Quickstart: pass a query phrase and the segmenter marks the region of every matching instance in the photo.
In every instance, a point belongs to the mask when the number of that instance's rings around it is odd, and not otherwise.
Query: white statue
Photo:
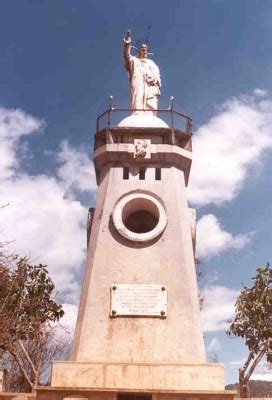
[[[125,36],[123,53],[124,59],[124,65],[128,72],[130,84],[130,106],[134,113],[144,113],[144,111],[134,111],[138,109],[147,110],[156,116],[156,111],[158,107],[158,101],[160,94],[161,81],[159,68],[152,60],[148,59],[148,46],[146,43],[142,43],[138,48],[136,57],[131,55],[130,51],[131,45],[131,30],[128,30]]]

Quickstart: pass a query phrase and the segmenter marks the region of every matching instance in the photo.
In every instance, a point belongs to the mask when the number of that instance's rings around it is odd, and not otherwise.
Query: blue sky
[[[206,297],[206,303],[203,315],[205,335],[209,359],[215,351],[220,362],[225,363],[227,383],[237,381],[237,369],[246,354],[245,347],[241,341],[226,338],[224,321],[231,316],[234,299],[243,282],[249,284],[257,266],[271,260],[271,242],[270,219],[272,210],[271,193],[272,168],[270,162],[272,143],[271,123],[272,107],[272,2],[268,0],[196,0],[132,2],[118,0],[113,2],[76,0],[42,1],[10,0],[1,2],[0,29],[1,62],[0,67],[0,199],[3,204],[10,203],[1,212],[1,238],[9,243],[8,250],[30,255],[34,259],[47,263],[65,303],[69,321],[75,317],[85,253],[85,228],[87,207],[94,204],[96,184],[91,162],[93,138],[97,113],[104,110],[109,94],[114,96],[116,104],[123,106],[128,105],[128,82],[121,58],[122,39],[127,29],[132,28],[134,41],[145,36],[147,26],[151,25],[150,39],[155,60],[161,69],[162,83],[161,107],[166,106],[171,95],[175,96],[175,108],[192,116],[194,124],[194,161],[188,193],[190,205],[197,209],[198,223],[198,253],[204,273],[201,285]],[[271,380],[271,375],[260,369],[257,373]]]

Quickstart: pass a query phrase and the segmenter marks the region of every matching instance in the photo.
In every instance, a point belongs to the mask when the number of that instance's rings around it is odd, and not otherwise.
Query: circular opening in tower
[[[167,224],[167,217],[162,202],[157,197],[145,192],[141,193],[137,192],[132,192],[122,197],[116,204],[113,213],[113,223],[118,232],[124,237],[130,240],[144,242],[155,238],[163,232]]]
[[[159,211],[155,203],[147,199],[143,198],[137,198],[131,200],[124,205],[122,216],[122,220],[126,228],[131,231],[135,233],[146,233],[152,231],[157,225],[159,221]]]

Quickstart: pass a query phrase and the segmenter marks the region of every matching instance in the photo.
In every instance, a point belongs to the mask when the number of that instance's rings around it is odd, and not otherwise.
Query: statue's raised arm
[[[130,73],[130,67],[131,55],[130,51],[131,47],[131,40],[132,32],[130,28],[126,33],[124,39],[123,55],[125,68],[127,69],[128,73]]]
[[[158,101],[160,94],[161,81],[160,78],[160,72],[158,67],[152,60],[148,59],[149,44],[143,41],[142,41],[137,48],[136,56],[131,56],[131,39],[132,33],[130,29],[126,32],[124,39],[123,55],[125,68],[128,72],[130,85],[130,105],[133,113],[144,113],[146,109],[154,115],[155,115],[158,108]]]

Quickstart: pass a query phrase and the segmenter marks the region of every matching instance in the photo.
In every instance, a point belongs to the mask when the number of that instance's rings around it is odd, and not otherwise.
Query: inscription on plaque
[[[167,285],[150,285],[128,284],[113,284],[111,287],[111,304],[110,317],[128,316],[138,316],[167,318]]]

